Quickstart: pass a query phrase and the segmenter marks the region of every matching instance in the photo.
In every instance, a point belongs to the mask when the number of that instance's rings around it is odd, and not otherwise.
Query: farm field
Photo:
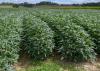
[[[68,10],[62,9],[56,9],[30,8],[6,8],[8,9],[1,8],[0,11],[0,71],[16,71],[14,70],[21,71],[100,71],[100,58],[99,60],[100,52],[100,10],[77,9],[73,10],[73,9]]]
[[[52,9],[66,9],[64,10],[71,9],[85,9],[89,10],[87,9],[96,10],[100,10],[100,6],[49,6],[45,5],[42,5],[38,6],[34,6],[31,8],[42,8],[49,9],[47,8]],[[0,8],[13,8],[13,6],[11,5],[0,5]],[[22,7],[24,6],[19,6]]]
[[[14,8],[10,5],[0,5],[0,8]]]
[[[33,7],[40,8],[44,8],[49,9],[47,8],[52,9],[63,9],[67,10],[68,9],[91,9],[96,10],[100,10],[100,6],[52,6],[43,5],[39,6],[35,6]]]

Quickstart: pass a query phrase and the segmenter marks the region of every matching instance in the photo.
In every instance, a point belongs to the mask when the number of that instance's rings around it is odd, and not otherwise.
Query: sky
[[[47,1],[56,2],[60,4],[70,4],[77,3],[81,3],[94,2],[100,2],[100,0],[0,0],[0,3],[4,2],[8,2],[19,3],[26,2],[33,3],[37,3],[43,1]]]

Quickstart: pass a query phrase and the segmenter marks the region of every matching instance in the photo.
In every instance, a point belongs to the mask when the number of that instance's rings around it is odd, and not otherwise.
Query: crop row
[[[20,41],[21,39],[20,40],[20,35],[22,30],[21,25],[22,27],[21,20],[21,19],[14,16],[9,16],[7,17],[6,15],[6,18],[0,19],[0,67],[4,69],[3,70],[7,71],[11,71],[12,67],[9,66],[17,61],[19,55],[18,54]]]
[[[54,47],[53,38],[53,32],[49,27],[47,24],[47,23],[44,22],[34,16],[33,16],[27,15],[29,16],[25,16],[23,20],[23,35],[22,40],[23,38],[22,44],[25,44],[23,46],[25,47],[21,48],[27,51],[27,52],[32,58],[40,60],[44,60],[46,58],[50,55],[51,55]]]
[[[54,32],[55,30],[55,37],[54,35],[55,41],[55,46],[58,53],[61,53],[61,59],[65,59],[73,61],[82,61],[90,59],[91,60],[95,59],[95,53],[93,49],[94,49],[94,42],[93,42],[91,37],[90,36],[84,29],[84,28],[78,25],[73,22],[72,21],[70,15],[65,16],[65,17],[60,15],[56,15],[48,14],[50,15],[46,14],[41,14],[37,16],[39,17],[44,21],[48,23],[49,27],[51,27]]]
[[[87,15],[87,16],[83,14],[84,15],[78,15],[76,14],[73,18],[73,22],[74,22],[79,25],[83,26],[86,31],[91,35],[93,42],[94,40],[95,46],[95,50],[99,55],[100,53],[100,21],[99,20],[100,16],[96,17],[98,16],[91,16]]]

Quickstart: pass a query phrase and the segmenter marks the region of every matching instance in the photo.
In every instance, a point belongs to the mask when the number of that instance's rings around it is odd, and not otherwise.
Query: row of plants
[[[20,42],[21,38],[20,37],[22,30],[21,25],[22,27],[22,22],[21,18],[17,18],[16,16],[7,16],[4,18],[0,18],[0,70],[3,71],[13,71],[14,69],[12,65],[12,64],[16,63],[19,56],[19,54],[18,56]]]
[[[72,21],[77,24],[82,26],[83,28],[84,26],[84,30],[85,30],[91,35],[92,39],[95,44],[95,50],[97,54],[100,54],[100,21],[99,20],[100,16],[94,15],[91,16],[90,14],[82,14],[80,15],[76,14],[73,16],[73,20]]]
[[[54,35],[52,30],[51,29],[47,24],[48,23],[46,23],[39,19],[34,16],[28,15],[24,17],[23,22],[23,33],[22,40],[23,38],[22,44],[24,44],[22,49],[26,51],[33,59],[38,60],[44,60],[45,59],[52,54],[54,46],[53,35]]]
[[[67,15],[65,18],[62,14],[62,16],[60,15],[54,15],[46,13],[44,14],[43,12],[43,15],[41,14],[37,16],[40,17],[43,21],[47,22],[50,27],[51,27],[54,32],[55,30],[55,37],[54,35],[55,41],[55,46],[56,44],[55,48],[56,46],[55,50],[56,48],[57,52],[61,54],[61,59],[66,59],[68,60],[77,62],[78,61],[83,61],[87,60],[91,59],[89,60],[93,60],[95,59],[95,55],[96,55],[93,49],[94,49],[94,45],[93,41],[92,41],[90,36],[84,29],[84,28],[78,25],[71,21],[70,16],[71,15]]]
[[[22,36],[23,28],[22,29],[23,25],[23,16],[27,14],[28,13],[24,11],[24,8],[23,10],[19,9],[0,9],[0,71],[15,71],[14,64],[17,63],[17,59],[18,60],[20,55],[19,53],[22,39],[21,36]]]
[[[0,40],[3,40],[1,41],[0,42],[0,70],[5,71],[15,71],[15,69],[13,65],[16,63],[19,58],[19,51],[21,50],[25,50],[29,55],[30,56],[34,59],[43,60],[45,59],[52,54],[54,46],[53,39],[53,32],[46,23],[35,17],[30,15],[27,11],[26,13],[19,16],[17,12],[15,15],[15,13],[12,15],[10,14],[6,16],[2,16],[0,19],[0,29],[1,27],[0,32],[1,32],[0,36]]]

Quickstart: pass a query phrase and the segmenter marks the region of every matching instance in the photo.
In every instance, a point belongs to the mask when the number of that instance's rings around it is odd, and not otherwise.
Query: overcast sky
[[[2,2],[9,2],[20,3],[24,2],[35,3],[43,1],[47,1],[56,2],[62,4],[69,4],[76,3],[80,3],[93,2],[100,2],[100,0],[0,0],[0,4]]]

